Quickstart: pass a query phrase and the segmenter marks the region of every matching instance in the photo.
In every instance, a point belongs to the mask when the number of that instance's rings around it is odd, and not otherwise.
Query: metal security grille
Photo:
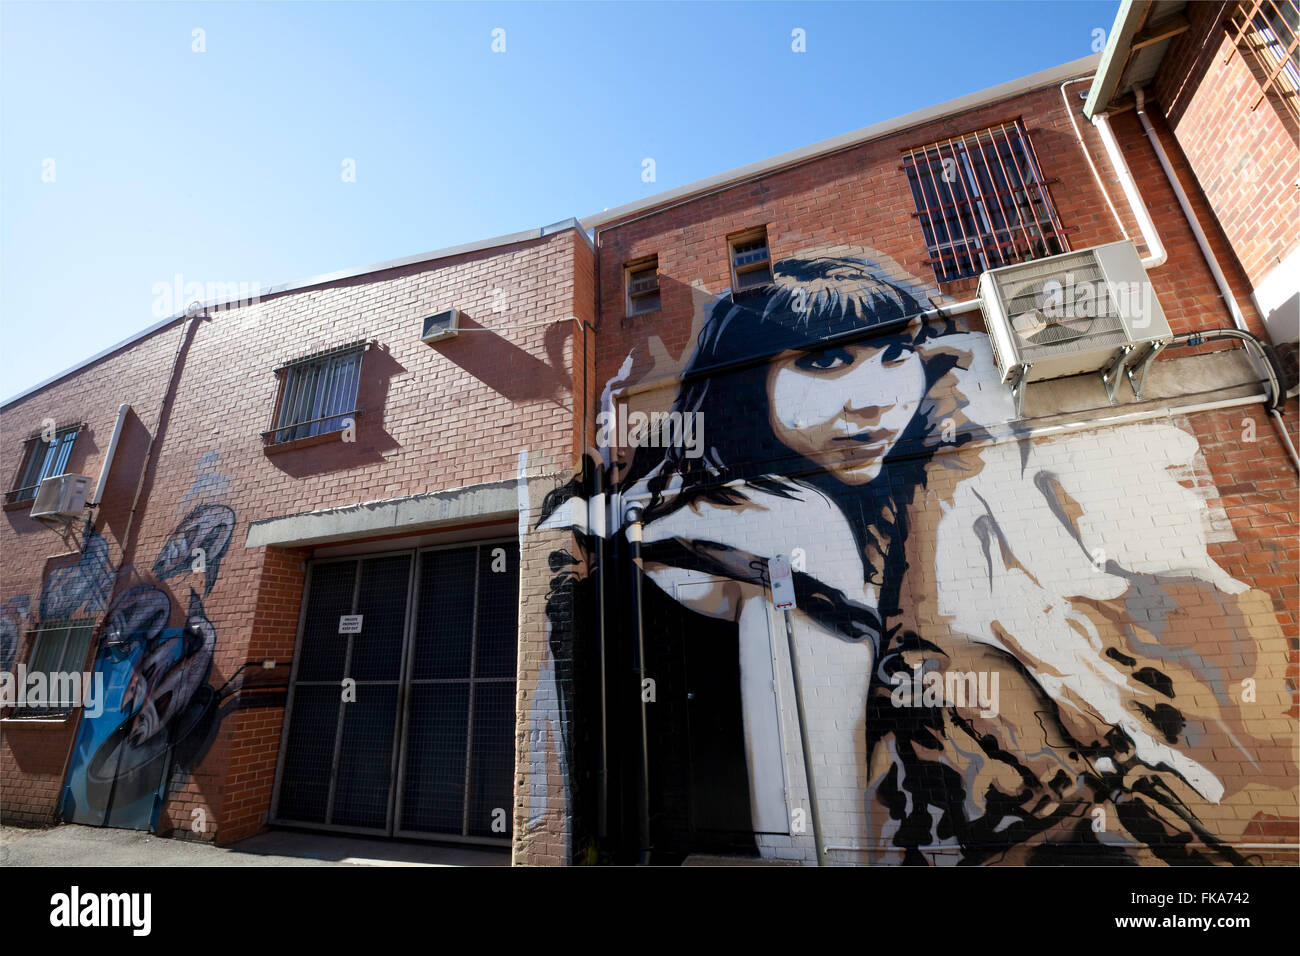
[[[282,761],[277,816],[286,821],[320,824],[354,830],[387,832],[390,828],[393,777],[396,759],[397,706],[413,556],[408,554],[322,563],[313,566],[291,694],[289,719]],[[362,614],[363,628],[360,634],[339,634],[341,615]]]
[[[421,555],[418,614],[413,638],[410,707],[399,832],[406,834],[439,834],[492,839],[509,835],[511,824],[517,642],[518,548],[513,542],[425,552]]]
[[[938,281],[954,281],[1011,263],[1062,253],[1069,248],[1034,150],[1020,119],[911,150],[904,155],[902,167],[906,172],[932,266]]]
[[[512,541],[373,557],[316,562],[311,568],[281,756],[274,821],[361,832],[499,842],[510,839],[514,753],[519,547]],[[362,615],[361,634],[339,635],[341,615]],[[355,680],[355,701],[343,702],[343,679]]]
[[[1250,108],[1255,110],[1271,91],[1285,105],[1293,120],[1300,118],[1300,6],[1295,0],[1257,0],[1235,4],[1230,15],[1230,22],[1234,35],[1234,47],[1243,51],[1254,66],[1260,80],[1261,93]]]
[[[362,362],[368,343],[362,342],[344,346],[288,363],[276,369],[282,378],[273,428],[263,433],[264,442],[274,444],[340,430],[346,427],[348,417],[358,414],[357,401]]]
[[[45,698],[37,701],[28,700],[27,705],[13,710],[14,717],[51,717],[68,713],[80,705],[81,701],[69,695],[73,689],[82,687],[81,681],[94,627],[94,620],[65,620],[43,622],[35,632],[27,668],[27,675],[44,674]],[[69,681],[73,674],[79,675],[75,684]]]
[[[34,499],[40,484],[45,478],[65,474],[73,446],[82,426],[78,424],[59,429],[50,442],[39,436],[34,436],[25,443],[21,466],[14,488],[6,493],[6,503]]]

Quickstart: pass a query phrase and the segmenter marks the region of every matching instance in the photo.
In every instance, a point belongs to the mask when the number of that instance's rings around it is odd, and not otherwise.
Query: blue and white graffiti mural
[[[42,621],[67,619],[82,611],[89,615],[98,614],[103,610],[111,594],[114,577],[114,570],[110,559],[108,542],[92,527],[88,526],[80,558],[76,564],[51,571],[47,577],[40,597],[40,615]]]
[[[228,505],[210,501],[193,507],[165,540],[152,567],[154,581],[137,584],[117,595],[105,616],[95,651],[94,672],[102,677],[106,697],[101,715],[83,715],[70,763],[61,807],[64,820],[80,823],[156,830],[168,786],[186,778],[206,755],[222,719],[235,708],[276,703],[266,697],[242,699],[243,667],[218,689],[209,684],[218,634],[203,603],[215,585],[235,528],[236,514]],[[59,610],[71,610],[74,598],[88,606],[108,590],[95,575],[107,562],[105,547],[103,560],[87,556],[58,583],[58,591],[48,603]],[[227,491],[230,480],[216,474],[215,452],[203,457],[199,474],[185,501]],[[161,582],[183,582],[187,575],[201,576],[203,592],[189,586],[182,623],[172,627],[172,616],[178,606]]]

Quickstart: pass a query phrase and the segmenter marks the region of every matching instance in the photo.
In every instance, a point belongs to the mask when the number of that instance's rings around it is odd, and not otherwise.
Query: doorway
[[[358,833],[508,844],[512,829],[519,553],[516,541],[501,541],[313,562],[309,569],[273,801],[272,823]]]

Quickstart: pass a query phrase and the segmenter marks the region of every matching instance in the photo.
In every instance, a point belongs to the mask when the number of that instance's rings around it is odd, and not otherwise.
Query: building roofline
[[[258,299],[407,266],[510,245],[559,233],[571,228],[576,230],[591,249],[592,240],[574,217],[551,224],[515,233],[470,242],[361,267],[322,274],[258,289]],[[1,410],[56,382],[185,318],[186,312],[182,311],[149,326],[58,373],[26,389],[0,401]],[[201,310],[216,308],[248,301],[237,297],[201,302]]]
[[[1132,42],[1152,6],[1151,0],[1122,0],[1112,26],[1083,109],[1086,118],[1092,120],[1097,114],[1106,112],[1116,93],[1129,57]]]
[[[1093,72],[1101,61],[1101,53],[1085,57],[853,131],[635,201],[580,219],[580,226],[590,230],[599,230],[631,217],[653,213],[659,208],[739,185],[746,181],[775,173],[842,150],[854,147],[948,116],[971,110],[1033,90],[1056,85],[1065,80]]]
[[[580,219],[571,218],[537,228],[448,247],[352,269],[333,272],[275,285],[259,292],[259,297],[275,295],[397,268],[505,246],[575,229],[590,248],[595,248],[590,233],[633,216],[649,214],[657,209],[739,184],[941,118],[977,108],[1097,70],[1106,53],[1092,55],[825,140]],[[0,401],[1,410],[185,318],[184,310],[150,326],[36,384]],[[216,308],[241,301],[235,298],[200,303],[203,309]]]

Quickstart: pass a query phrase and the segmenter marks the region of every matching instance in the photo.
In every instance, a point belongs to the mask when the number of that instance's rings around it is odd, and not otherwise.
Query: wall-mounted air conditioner
[[[85,507],[92,480],[86,476],[74,474],[47,477],[40,484],[30,514],[34,520],[59,521],[74,519],[79,516]]]
[[[992,347],[1004,383],[1013,389],[1018,414],[1023,414],[1023,398],[1027,383],[1101,371],[1110,401],[1115,403],[1118,380],[1125,376],[1140,399],[1144,376],[1155,356],[1171,339],[1170,329],[1133,242],[1123,241],[990,270],[979,277],[978,293]]]
[[[422,324],[421,340],[427,344],[432,344],[442,340],[455,337],[458,333],[460,311],[455,308],[436,313],[425,318]]]

